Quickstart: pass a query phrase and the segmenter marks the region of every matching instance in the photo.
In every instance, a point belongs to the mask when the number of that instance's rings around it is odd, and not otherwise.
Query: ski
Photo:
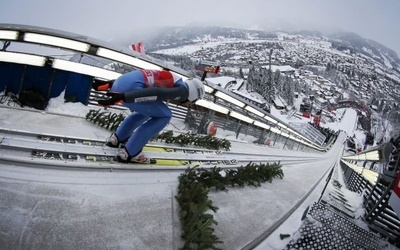
[[[115,164],[142,164],[133,162],[131,163],[121,163],[117,162],[115,156],[108,156],[94,155],[84,154],[64,153],[48,151],[40,150],[33,150],[30,156],[34,159],[38,159],[55,160],[67,162],[95,163],[100,164],[108,164],[106,163]],[[219,165],[237,165],[237,162],[234,160],[212,160],[202,159],[198,160],[182,159],[166,158],[168,157],[158,156],[158,158],[151,158],[152,160],[151,164],[167,166],[190,166],[197,165],[195,166],[204,165],[210,165],[214,164]]]
[[[43,165],[49,165],[97,168],[137,168],[138,165],[161,169],[170,168],[184,168],[196,166],[211,167],[217,166],[231,168],[239,167],[247,164],[251,162],[255,163],[296,162],[309,162],[313,161],[315,157],[276,156],[272,155],[220,151],[207,149],[180,147],[172,145],[154,144],[147,144],[144,148],[146,155],[156,161],[150,164],[132,163],[119,163],[115,159],[118,149],[105,146],[105,141],[103,140],[70,137],[57,135],[38,134],[20,131],[1,131],[0,127],[0,132],[3,132],[3,137],[0,133],[0,149],[4,149],[11,152],[17,154],[17,156],[4,155],[0,150],[0,160],[27,162]],[[19,156],[24,154],[24,158]]]
[[[38,135],[37,138],[38,140],[43,141],[61,143],[80,146],[78,145],[89,146],[95,146],[104,147],[106,142],[105,140],[100,140],[84,138],[79,138],[56,136],[42,135]],[[163,144],[158,144],[153,142],[149,142],[145,147],[144,150],[148,150],[153,151],[157,148],[163,149],[169,152],[176,152],[199,153],[223,153],[224,151],[215,150],[211,149],[198,148],[188,147],[182,147],[173,145]]]
[[[154,147],[148,144],[144,149],[148,157],[155,159],[174,160],[206,161],[237,162],[274,162],[282,160],[282,156],[274,156],[254,154],[244,154],[236,153],[235,155],[231,154],[224,154],[210,153],[207,151],[196,150],[198,151],[187,151],[183,149],[175,149]],[[5,136],[0,144],[0,146],[21,150],[30,151],[34,150],[55,153],[64,153],[80,155],[89,155],[102,157],[105,156],[116,156],[118,152],[118,149],[105,146],[90,146],[59,143],[50,142],[21,138],[14,138]],[[295,161],[299,161],[299,158],[291,158],[285,160],[288,161],[291,159]]]
[[[118,149],[106,147],[107,146],[90,146],[60,143],[59,143],[21,138],[3,137],[1,142],[0,147],[11,149],[18,151],[26,151],[30,152],[30,158],[34,160],[38,159],[70,163],[72,162],[84,164],[125,164],[123,163],[116,162],[115,157],[117,155]],[[214,164],[221,165],[237,165],[237,161],[233,159],[228,159],[223,156],[219,156],[215,154],[209,154],[199,151],[194,151],[176,150],[172,151],[168,148],[165,148],[146,146],[146,154],[156,161],[151,164],[157,165],[170,166],[189,166],[210,165]],[[125,163],[128,164],[142,164],[140,163]]]
[[[55,160],[67,162],[88,163],[116,163],[114,159],[118,152],[118,149],[102,146],[90,146],[61,143],[57,143],[46,141],[35,140],[23,138],[3,137],[0,147],[21,151],[30,152],[30,158],[35,159]],[[209,153],[198,151],[194,153],[189,153],[182,150],[180,152],[176,151],[172,152],[168,149],[153,148],[147,145],[146,152],[147,156],[157,161],[156,165],[180,166],[199,165],[241,165],[245,165],[250,162],[259,163],[271,163],[279,161],[294,161],[298,163],[299,159],[293,158],[284,160],[281,156],[275,157],[258,155],[240,154],[233,155],[229,154],[221,154]]]
[[[55,143],[54,147],[58,147],[56,144],[64,145],[60,147],[64,147],[65,145],[76,146],[83,150],[89,149],[86,147],[101,147],[109,151],[111,155],[116,155],[115,149],[105,146],[105,140],[90,138],[67,136],[55,134],[35,133],[19,130],[5,129],[0,127],[0,137],[2,132],[7,137],[19,136],[40,142],[50,142]],[[248,153],[220,150],[202,148],[190,146],[179,146],[174,144],[170,144],[153,142],[149,142],[144,148],[144,151],[148,151],[180,153],[201,154],[218,154],[225,155],[230,158],[236,158],[236,155],[244,156],[247,155],[253,157],[270,157],[268,158],[274,157],[274,154],[262,153]],[[288,160],[292,158],[298,161],[316,159],[320,157],[308,156],[294,156],[288,155],[284,157]],[[86,148],[82,149],[83,145]],[[278,161],[281,160],[279,157]]]
[[[117,155],[118,149],[105,146],[91,146],[68,144],[48,142],[41,141],[23,138],[3,137],[1,144],[1,146],[23,150],[29,150],[34,149],[40,151],[46,151],[56,153],[63,153],[67,152],[72,154],[83,155],[112,156]],[[207,160],[213,158],[222,158],[227,157],[222,154],[219,157],[218,154],[212,153],[211,154],[206,150],[196,150],[196,151],[177,148],[164,148],[157,146],[148,145],[143,148],[149,156],[153,158],[176,159],[183,160],[189,158],[189,159],[202,160]]]
[[[76,137],[60,135],[40,133],[40,134],[19,130],[5,129],[0,127],[0,133],[5,133],[6,135],[10,134],[11,135],[21,135],[25,137],[33,137],[39,141],[43,141],[59,143],[63,144],[91,146],[105,146],[106,141],[104,140],[90,138]],[[223,153],[227,151],[225,151],[210,149],[191,147],[186,147],[188,146],[183,147],[170,144],[150,142],[146,145],[153,148],[157,148],[168,149],[170,152],[175,151],[179,152],[181,151],[190,152],[195,153],[193,152],[210,153]]]

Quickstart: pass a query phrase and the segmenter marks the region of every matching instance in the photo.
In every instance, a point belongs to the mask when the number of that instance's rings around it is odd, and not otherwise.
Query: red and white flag
[[[137,44],[133,43],[135,44],[131,44],[131,46],[132,50],[140,53],[144,53],[144,47],[143,42],[138,42]]]

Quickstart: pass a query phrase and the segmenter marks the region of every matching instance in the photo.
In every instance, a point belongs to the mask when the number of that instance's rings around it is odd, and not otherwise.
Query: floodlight
[[[365,159],[371,161],[379,161],[380,159],[379,155],[378,150],[376,150],[374,151],[366,152],[365,155]]]
[[[89,75],[99,78],[108,79],[115,79],[117,78],[122,74],[100,68],[84,64],[69,61],[58,59],[54,59],[52,63],[52,67],[56,69],[67,71],[74,72],[82,74]]]
[[[272,128],[270,129],[273,133],[280,134],[281,132],[282,131],[274,127],[270,127]]]
[[[245,109],[251,112],[252,113],[253,113],[261,117],[264,117],[265,114],[261,112],[250,106],[246,106]]]
[[[53,36],[34,33],[25,33],[24,36],[23,40],[27,42],[31,42],[33,43],[50,45],[51,46],[64,48],[72,50],[84,52],[88,52],[90,47],[90,44],[82,42],[64,38]]]
[[[268,125],[264,123],[258,122],[260,121],[255,121],[254,124],[256,126],[269,130],[271,127]]]
[[[161,67],[157,65],[134,57],[126,54],[115,51],[108,49],[99,47],[96,53],[97,57],[98,56],[110,59],[116,61],[120,62],[137,67],[137,68],[146,69],[158,70],[162,70],[162,67]]]
[[[275,124],[278,122],[276,120],[272,118],[267,115],[265,115],[264,118],[270,122]]]
[[[281,123],[276,124],[282,128],[286,129],[289,128],[285,125]]]
[[[205,91],[207,93],[211,93],[215,90],[214,89],[206,85],[204,85]]]
[[[216,96],[227,101],[240,107],[242,108],[246,105],[244,103],[226,94],[220,91],[218,91],[215,93],[215,97]]]
[[[46,62],[46,58],[42,56],[33,55],[20,53],[10,52],[0,52],[0,61],[13,63],[24,64],[35,66],[44,66],[45,62]]]
[[[195,101],[196,105],[197,105],[219,112],[223,114],[228,114],[229,110],[226,108],[209,101],[202,99]]]
[[[288,134],[284,132],[283,133],[282,131],[281,136],[289,138],[289,134]]]
[[[246,116],[234,111],[232,111],[228,114],[231,116],[238,119],[246,122],[250,124],[251,124],[255,121],[254,120]]]
[[[17,40],[18,36],[18,31],[2,30],[0,30],[0,40]]]
[[[367,169],[364,168],[362,173],[363,177],[367,180],[372,184],[375,185],[377,182],[379,174],[378,173],[371,170]]]

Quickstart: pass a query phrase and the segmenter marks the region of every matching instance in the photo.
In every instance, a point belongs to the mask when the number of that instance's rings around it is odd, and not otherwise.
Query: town
[[[269,105],[273,105],[284,112],[289,112],[295,108],[301,115],[308,113],[325,112],[335,107],[346,105],[358,105],[368,117],[372,126],[379,126],[388,127],[382,119],[388,120],[393,130],[400,126],[400,114],[397,110],[400,94],[400,80],[399,59],[386,51],[381,46],[369,47],[344,46],[344,40],[330,38],[310,32],[301,34],[290,34],[283,32],[276,32],[272,35],[254,31],[247,31],[246,35],[235,37],[223,35],[219,36],[206,34],[192,38],[191,43],[187,41],[190,37],[182,44],[169,44],[163,40],[150,54],[158,57],[169,56],[177,56],[188,57],[194,61],[214,61],[221,65],[220,72],[211,82],[225,88],[267,110]],[[261,80],[259,87],[249,86],[248,76],[251,68],[265,69],[266,77]],[[274,96],[261,95],[264,87],[271,83],[276,89]],[[302,102],[299,107],[294,107],[291,98],[302,96]],[[288,95],[282,94],[282,90],[289,88],[279,87],[288,83],[292,86]],[[350,38],[354,38],[356,34],[351,34]],[[177,64],[184,67],[183,63]],[[367,130],[372,128],[367,125]],[[356,39],[362,40],[361,36]],[[370,118],[371,113],[375,114]],[[375,138],[381,140],[385,138]],[[371,42],[367,44],[376,44]]]

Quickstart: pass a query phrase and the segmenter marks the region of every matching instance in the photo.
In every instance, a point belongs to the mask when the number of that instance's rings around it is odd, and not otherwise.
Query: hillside
[[[227,41],[252,40],[268,40],[272,42],[277,42],[282,34],[286,34],[285,37],[294,37],[312,40],[318,40],[325,41],[331,44],[331,48],[340,51],[347,51],[351,54],[361,53],[368,57],[372,58],[383,64],[388,60],[394,69],[399,69],[400,60],[396,52],[379,43],[379,42],[364,38],[354,33],[345,32],[326,35],[317,31],[309,31],[285,32],[280,31],[274,32],[268,32],[260,30],[252,30],[218,27],[213,27],[164,27],[162,30],[154,32],[149,38],[145,39],[146,49],[149,53],[159,50],[180,47],[187,45],[192,45],[203,41],[208,41],[223,40]]]
[[[396,112],[396,106],[400,99],[400,77],[399,58],[394,51],[375,41],[365,39],[354,33],[338,33],[328,36],[316,31],[282,32],[273,32],[215,27],[179,28],[170,27],[146,42],[146,53],[162,60],[175,62],[177,66],[189,70],[193,69],[195,62],[203,60],[220,62],[222,75],[247,78],[249,70],[253,66],[260,69],[255,71],[260,76],[250,88],[262,94],[268,104],[272,105],[277,94],[290,104],[293,99],[293,92],[302,92],[306,95],[317,95],[319,101],[329,104],[322,104],[321,108],[332,105],[341,99],[355,100],[365,106],[370,105],[378,107],[376,116],[389,120],[393,125],[400,124],[400,117]],[[272,82],[262,70],[270,68],[270,63],[272,71],[279,69],[286,77],[279,77],[279,73],[272,72]],[[244,71],[246,76],[241,76]],[[330,93],[336,93],[329,97]]]

